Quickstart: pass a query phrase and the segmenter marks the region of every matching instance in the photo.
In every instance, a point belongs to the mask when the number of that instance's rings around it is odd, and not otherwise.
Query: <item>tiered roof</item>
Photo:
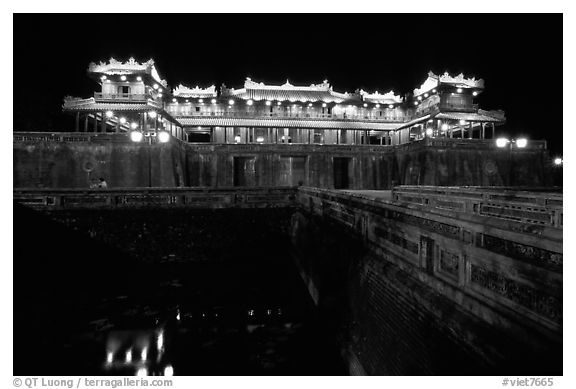
[[[484,80],[480,79],[476,80],[474,77],[466,79],[462,73],[454,77],[447,72],[442,75],[437,75],[430,71],[427,78],[419,88],[414,89],[414,96],[416,97],[432,90],[443,84],[449,84],[455,87],[464,88],[484,89]]]
[[[111,57],[107,63],[101,61],[97,64],[92,61],[89,65],[88,72],[90,73],[102,75],[123,75],[138,74],[149,75],[157,82],[167,88],[167,81],[162,79],[156,70],[153,59],[149,59],[148,61],[141,63],[138,62],[132,57],[124,63]]]
[[[269,85],[254,82],[249,78],[247,78],[242,89],[222,88],[222,95],[239,98],[247,100],[251,99],[257,101],[265,100],[274,101],[307,102],[341,103],[352,98],[351,94],[335,92],[327,81],[320,84],[312,84],[309,86],[297,86],[290,84],[288,80],[282,85]]]

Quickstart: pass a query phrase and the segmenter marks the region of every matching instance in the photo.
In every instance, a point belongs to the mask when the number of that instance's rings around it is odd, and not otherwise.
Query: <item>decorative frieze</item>
[[[529,309],[540,315],[556,322],[560,322],[562,315],[562,303],[558,298],[535,289],[527,285],[511,279],[493,271],[488,270],[476,265],[472,264],[471,267],[470,279],[471,283],[478,285],[517,304]]]
[[[563,255],[558,253],[532,246],[519,243],[486,234],[482,234],[481,242],[477,243],[482,247],[488,250],[505,256],[530,262],[537,265],[551,267],[560,270],[563,262]]]

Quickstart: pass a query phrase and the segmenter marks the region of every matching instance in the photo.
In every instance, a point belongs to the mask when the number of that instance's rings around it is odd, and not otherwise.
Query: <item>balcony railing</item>
[[[285,118],[294,119],[311,119],[324,120],[355,121],[395,122],[400,123],[404,122],[405,118],[382,116],[360,115],[353,115],[310,113],[281,112],[275,113],[252,111],[222,111],[200,112],[190,112],[168,109],[168,112],[176,117],[188,118],[201,117],[203,118],[208,117],[246,118],[266,118],[281,119]]]
[[[151,96],[144,94],[139,94],[123,93],[111,94],[107,93],[95,92],[94,96],[96,100],[102,100],[125,101],[141,101],[145,102]]]
[[[462,112],[477,112],[479,107],[478,104],[466,105],[458,104],[440,103],[437,107],[441,110],[451,111]]]

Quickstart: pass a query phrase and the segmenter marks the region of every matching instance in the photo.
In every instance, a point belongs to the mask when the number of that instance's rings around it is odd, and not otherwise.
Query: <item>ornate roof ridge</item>
[[[212,85],[206,88],[201,88],[197,85],[193,88],[188,87],[180,83],[173,91],[174,96],[190,97],[197,96],[209,96],[213,97],[217,96],[216,86]]]
[[[319,84],[311,84],[308,86],[297,86],[290,83],[288,78],[285,84],[279,85],[273,85],[265,84],[262,82],[258,83],[251,80],[251,78],[247,77],[244,84],[244,89],[272,89],[289,90],[312,91],[330,91],[333,89],[327,80],[325,80]]]
[[[463,73],[461,73],[456,76],[452,76],[446,71],[441,75],[437,75],[429,70],[427,79],[424,82],[419,88],[414,89],[414,96],[418,96],[431,90],[437,87],[442,83],[451,84],[455,84],[462,87],[473,88],[484,88],[484,79],[476,79],[475,77],[467,78],[466,79]]]
[[[101,61],[97,63],[91,61],[88,68],[88,72],[95,73],[104,73],[109,75],[126,74],[130,74],[136,72],[143,72],[150,75],[159,83],[165,87],[167,87],[167,81],[162,79],[159,75],[155,67],[155,63],[152,58],[145,62],[140,63],[131,57],[125,62],[119,61],[112,57],[108,62]]]
[[[391,100],[395,102],[400,103],[402,102],[402,99],[400,95],[396,95],[392,89],[388,92],[381,94],[376,90],[374,93],[370,93],[361,89],[359,92],[363,99],[378,100]]]

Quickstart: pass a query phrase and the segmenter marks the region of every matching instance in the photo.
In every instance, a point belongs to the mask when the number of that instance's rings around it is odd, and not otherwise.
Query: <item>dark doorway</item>
[[[349,188],[349,170],[350,158],[340,157],[333,157],[334,175],[334,189],[345,189]]]
[[[189,133],[188,136],[188,141],[192,143],[210,143],[211,141],[211,137],[209,133]]]
[[[255,157],[234,157],[234,186],[256,186],[255,163]]]

